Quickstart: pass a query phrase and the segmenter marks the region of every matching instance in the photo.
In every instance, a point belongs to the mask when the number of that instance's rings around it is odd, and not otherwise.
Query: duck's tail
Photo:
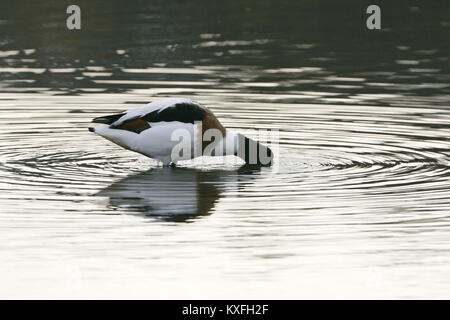
[[[126,114],[124,113],[119,113],[121,114],[116,114],[110,115],[94,118],[91,122],[95,123],[112,124]]]

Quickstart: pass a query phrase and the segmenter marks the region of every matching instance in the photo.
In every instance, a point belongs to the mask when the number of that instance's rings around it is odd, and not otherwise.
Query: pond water
[[[274,3],[250,0],[231,3],[208,1],[109,1],[107,7],[99,1],[78,1],[82,14],[82,30],[68,31],[65,25],[67,3],[54,0],[44,4],[15,1],[0,6],[0,297],[42,298],[450,298],[450,138],[449,1],[402,1],[382,5],[382,31],[367,31],[364,1],[285,1]],[[238,131],[261,129],[278,129],[278,159],[275,166],[251,169],[212,159],[202,164],[191,160],[174,169],[161,167],[157,162],[113,145],[87,131],[91,119],[148,103],[164,97],[189,97],[210,107],[226,127]]]

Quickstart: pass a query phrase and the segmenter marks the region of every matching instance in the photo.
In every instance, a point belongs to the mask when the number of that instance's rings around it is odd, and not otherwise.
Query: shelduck
[[[128,150],[134,151],[162,162],[164,166],[174,166],[178,160],[192,159],[196,157],[205,155],[216,156],[235,155],[244,160],[247,164],[262,165],[271,165],[273,160],[273,153],[268,147],[239,133],[227,129],[223,126],[210,109],[190,99],[174,98],[168,98],[152,102],[142,107],[132,109],[121,113],[94,118],[91,122],[104,124],[100,126],[87,128],[92,132],[101,136]]]

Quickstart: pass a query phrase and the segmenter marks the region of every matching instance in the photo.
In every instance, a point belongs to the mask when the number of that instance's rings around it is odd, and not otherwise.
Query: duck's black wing
[[[205,119],[207,112],[203,107],[197,104],[193,103],[177,103],[172,106],[157,110],[155,110],[140,117],[140,119],[143,119],[149,122],[166,122],[177,121],[187,123],[193,123],[196,121],[202,121]]]

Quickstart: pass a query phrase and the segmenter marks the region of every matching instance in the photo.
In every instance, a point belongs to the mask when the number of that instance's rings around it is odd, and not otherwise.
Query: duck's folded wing
[[[178,121],[188,123],[193,123],[196,121],[202,121],[205,117],[207,113],[206,109],[197,103],[190,101],[181,101],[169,105],[165,105],[158,108],[150,108],[146,107],[138,109],[131,110],[125,115],[119,118],[111,124],[111,127],[118,127],[128,122],[139,120],[143,120],[150,123]]]
[[[165,122],[172,122],[176,121],[186,123],[193,123],[197,121],[203,121],[209,111],[197,103],[189,100],[175,100],[175,103],[158,106],[148,106],[141,108],[131,110],[125,113],[100,117],[93,120],[93,122],[109,124],[111,129],[117,129],[130,131],[138,133],[150,128],[152,123]]]
[[[95,123],[111,124],[115,122],[127,114],[124,111],[123,113],[110,115],[99,117],[93,119],[92,122]]]
[[[151,123],[162,122],[169,122],[176,121],[186,123],[193,123],[196,121],[202,121],[205,119],[207,112],[205,108],[196,103],[190,102],[180,102],[182,103],[177,103],[169,107],[162,109],[153,111],[142,116],[141,118]]]

